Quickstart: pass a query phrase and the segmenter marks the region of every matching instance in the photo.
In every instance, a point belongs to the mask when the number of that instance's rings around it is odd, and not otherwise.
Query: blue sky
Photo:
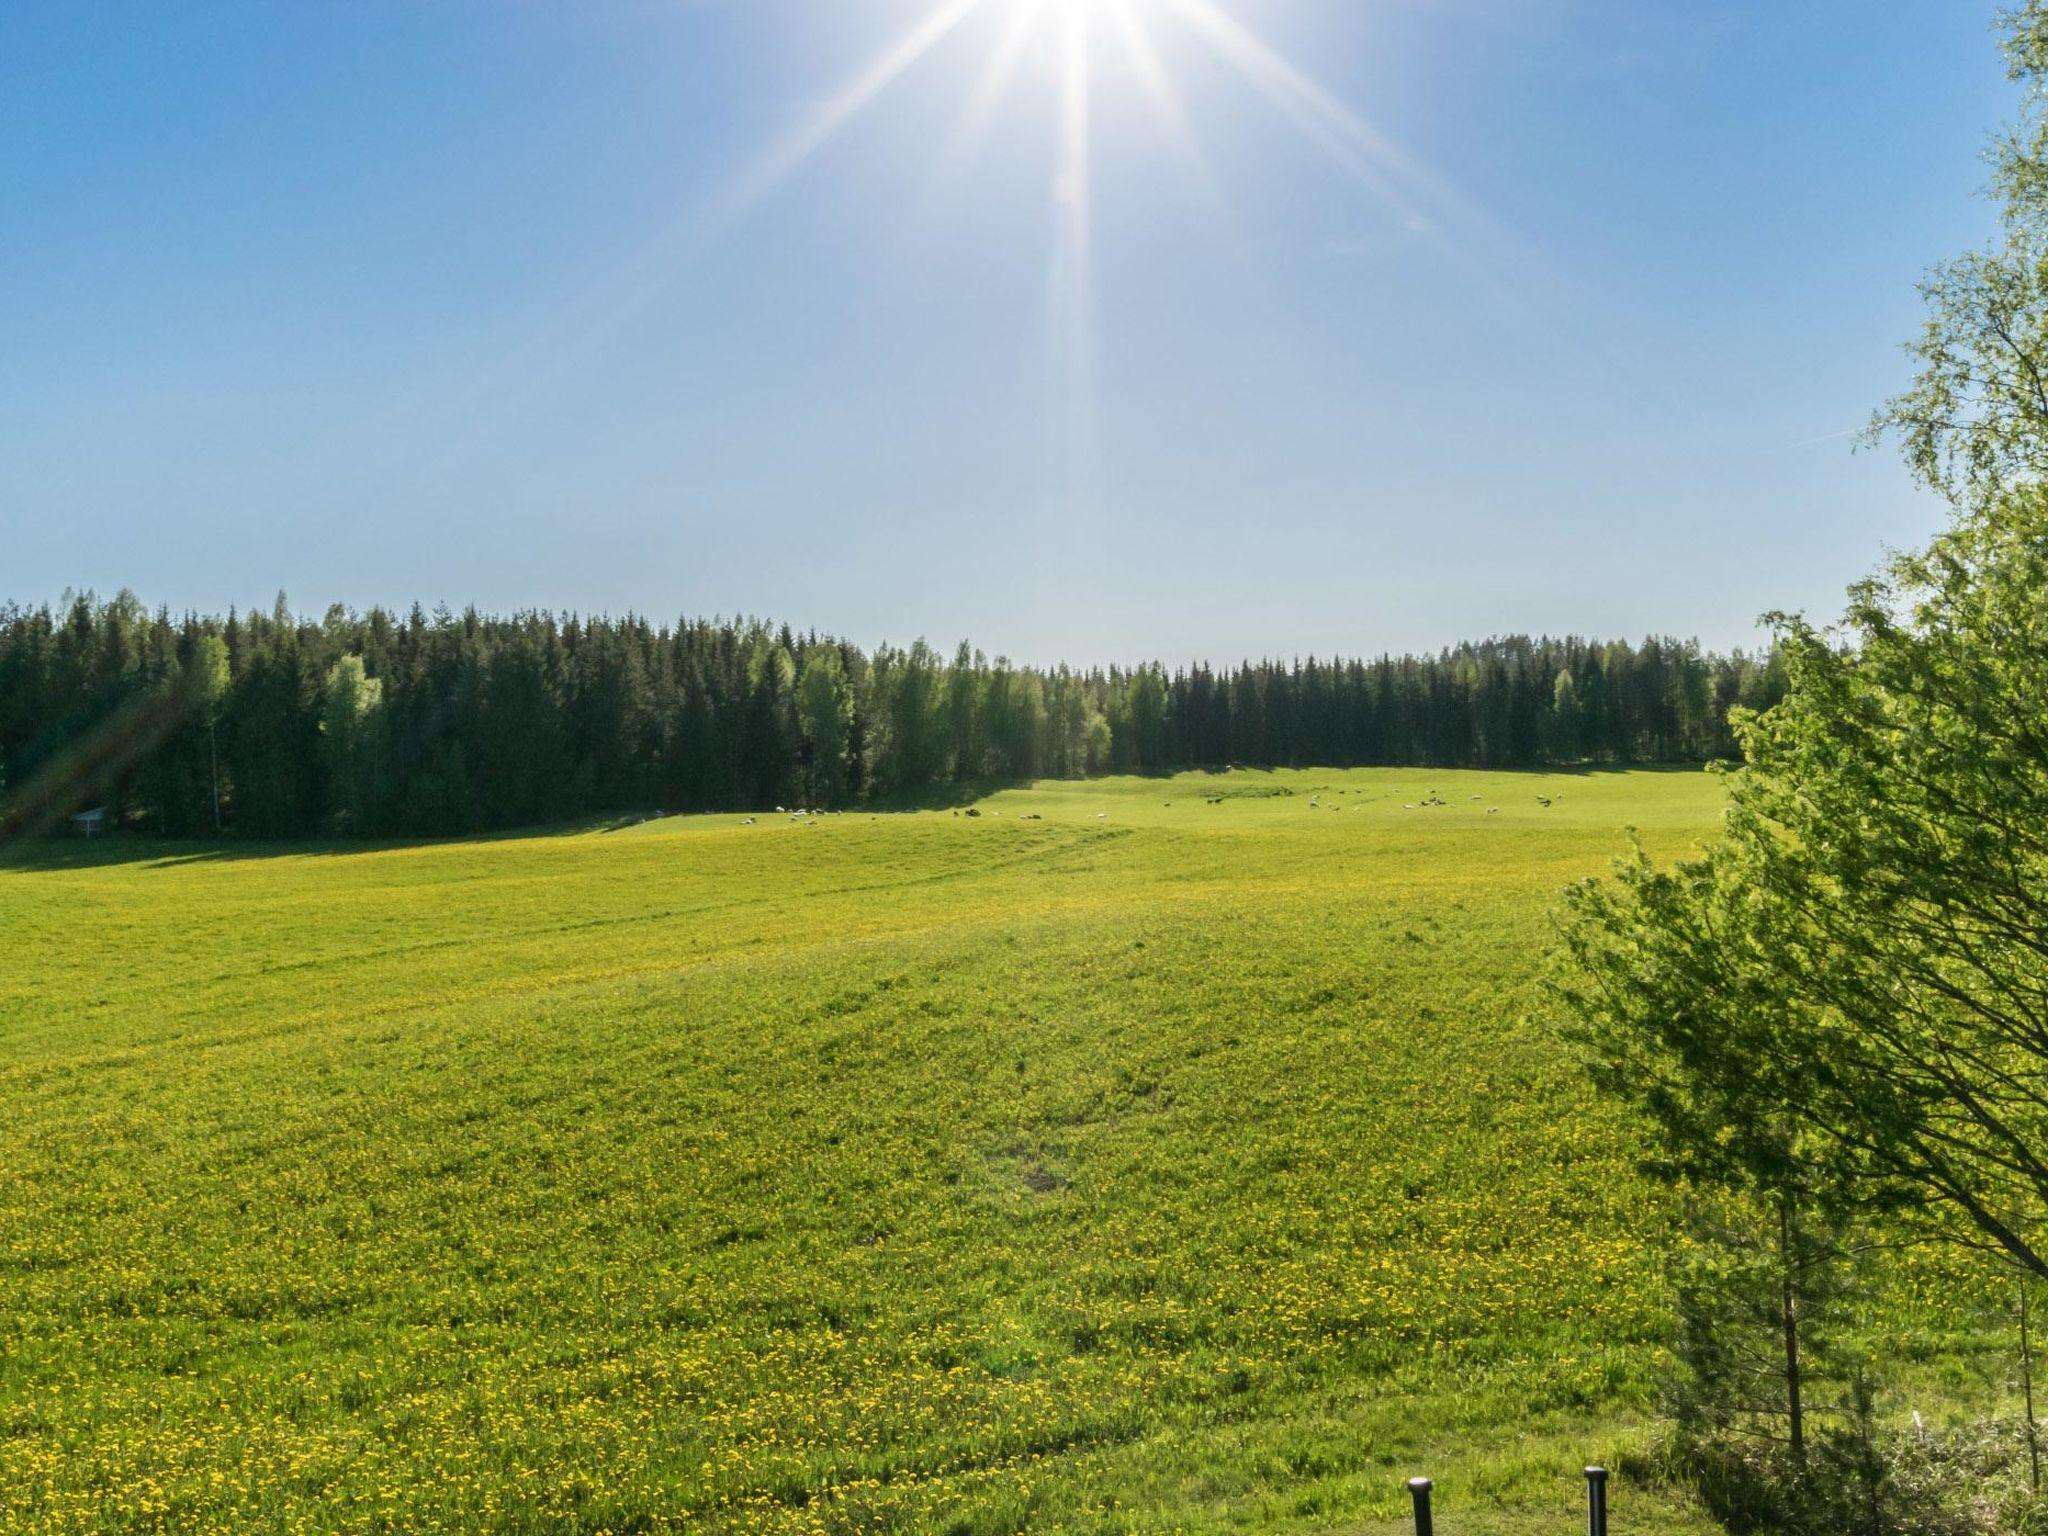
[[[1053,0],[1024,28],[1025,0],[982,0],[854,113],[847,92],[932,14],[937,0],[460,0],[103,4],[17,0],[0,17],[0,600],[125,587],[172,608],[376,602],[770,615],[866,641],[961,638],[1028,660],[1378,652],[1523,629],[1751,641],[1763,609],[1836,610],[1841,586],[1942,519],[1888,454],[1852,453],[1847,433],[1905,379],[1919,273],[1989,233],[1980,150],[2013,109],[1985,3],[1913,0],[1127,0],[1158,71],[1136,69],[1112,0]],[[1005,36],[1021,27],[1014,65],[976,134],[964,130]],[[1075,37],[1088,55],[1085,136],[1069,89]],[[1189,134],[1158,110],[1156,80],[1169,81]]]

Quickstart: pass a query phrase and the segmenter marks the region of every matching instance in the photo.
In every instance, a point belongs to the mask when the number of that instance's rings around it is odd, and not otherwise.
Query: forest
[[[887,804],[995,782],[1224,767],[1349,766],[1516,767],[1704,761],[1736,755],[1731,710],[1769,708],[1783,693],[1782,669],[1772,654],[1710,654],[1691,641],[1508,637],[1458,645],[1433,656],[1246,661],[1234,667],[1031,668],[961,646],[950,660],[924,642],[873,649],[756,620],[686,620],[669,628],[637,618],[329,610],[319,619],[292,614],[281,594],[271,611],[175,617],[123,593],[109,601],[76,594],[59,607],[0,607],[0,833],[51,830],[80,809],[105,807],[111,824],[161,836],[447,836],[593,815]]]

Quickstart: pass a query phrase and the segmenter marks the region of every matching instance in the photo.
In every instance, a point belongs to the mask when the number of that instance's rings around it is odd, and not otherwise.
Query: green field
[[[1518,775],[1332,770],[1047,784],[950,812],[670,819],[551,835],[382,849],[50,843],[0,864],[0,1531],[1344,1531],[1392,1528],[1411,1472],[1437,1476],[1447,1533],[1571,1531],[1579,1465],[1640,1442],[1649,1408],[1666,1203],[1632,1172],[1630,1135],[1529,1011],[1555,893],[1623,850],[1629,824],[1666,857],[1712,833],[1722,791],[1701,772]],[[1622,1483],[1617,1528],[1703,1530],[1666,1495]]]

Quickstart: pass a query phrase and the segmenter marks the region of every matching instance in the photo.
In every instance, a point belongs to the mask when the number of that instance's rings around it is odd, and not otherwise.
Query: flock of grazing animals
[[[1433,790],[1421,802],[1404,804],[1404,810],[1444,808],[1447,804],[1437,791]],[[1540,806],[1546,809],[1551,808],[1557,797],[1539,793],[1535,797]],[[1487,811],[1488,816],[1496,816],[1500,814],[1500,807],[1490,807]],[[1483,801],[1484,795],[1474,794],[1470,798],[1473,803]],[[1311,800],[1311,806],[1315,806],[1315,801]]]

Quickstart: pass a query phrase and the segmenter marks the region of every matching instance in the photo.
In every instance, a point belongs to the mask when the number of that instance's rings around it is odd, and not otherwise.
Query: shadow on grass
[[[265,839],[232,837],[177,839],[116,831],[92,838],[58,835],[0,841],[0,873],[48,872],[143,864],[166,867],[285,858],[350,857],[408,849],[478,845],[615,832],[662,818],[654,813],[586,818],[560,823],[429,837]]]
[[[92,838],[60,833],[0,840],[0,874],[67,871],[122,866],[184,867],[199,864],[295,858],[345,858],[412,849],[446,848],[610,834],[661,821],[752,815],[773,819],[777,812],[774,807],[703,812],[640,812],[600,814],[548,823],[439,836],[346,838],[337,836],[274,839],[228,836],[179,839],[116,830]],[[1026,782],[990,780],[903,793],[844,808],[845,815],[910,814],[961,808],[1005,788],[1019,787]]]
[[[614,833],[654,822],[703,816],[774,815],[772,808],[710,812],[618,812],[521,827],[428,837],[351,839],[333,836],[303,839],[165,838],[115,831],[90,839],[61,834],[0,840],[0,873],[75,870],[142,864],[170,867],[201,863],[315,857],[349,857],[406,849],[476,845]],[[1112,776],[1161,781],[1191,775],[1217,781],[1234,775],[1267,779],[1281,772],[1351,771],[1356,768],[1409,772],[1488,772],[1537,778],[1700,774],[1706,767],[1702,763],[1582,764],[1471,769],[1426,765],[1209,765]],[[964,808],[1005,790],[1028,788],[1035,781],[1010,778],[987,778],[896,792],[844,808],[845,814],[906,815]]]
[[[1505,769],[1501,772],[1526,772],[1533,776],[1597,777],[1627,775],[1691,776],[1706,773],[1711,765],[1704,761],[1668,763],[1586,763],[1527,769]],[[1732,771],[1740,770],[1741,764],[1729,761],[1726,766]]]

